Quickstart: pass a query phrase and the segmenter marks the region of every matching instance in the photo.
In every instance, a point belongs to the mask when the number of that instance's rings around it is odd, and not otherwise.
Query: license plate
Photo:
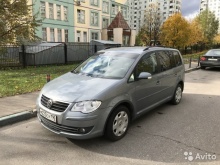
[[[56,115],[51,114],[41,109],[40,110],[40,115],[51,121],[56,122]]]
[[[210,59],[212,58],[208,59],[210,61],[217,61],[217,59]]]

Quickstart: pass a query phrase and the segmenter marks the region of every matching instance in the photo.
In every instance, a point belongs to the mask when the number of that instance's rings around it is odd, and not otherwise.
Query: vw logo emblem
[[[49,110],[52,106],[53,102],[50,98],[50,101],[49,99],[47,103],[47,107]]]

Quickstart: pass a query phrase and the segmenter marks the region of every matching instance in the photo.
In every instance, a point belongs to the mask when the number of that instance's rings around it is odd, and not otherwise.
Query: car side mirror
[[[146,72],[141,72],[138,77],[138,79],[151,79],[152,77],[152,75],[150,73]]]

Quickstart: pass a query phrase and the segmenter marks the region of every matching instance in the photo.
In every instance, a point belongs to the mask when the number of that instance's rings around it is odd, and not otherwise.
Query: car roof
[[[147,46],[149,47],[121,47],[113,48],[109,48],[102,50],[98,51],[101,52],[117,52],[132,53],[139,54],[139,55],[143,53],[144,52],[156,50],[175,50],[175,49],[163,47],[153,47]]]

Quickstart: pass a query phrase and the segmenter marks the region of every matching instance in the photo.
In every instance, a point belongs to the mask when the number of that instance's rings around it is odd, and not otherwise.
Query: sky
[[[199,12],[200,4],[200,0],[182,0],[182,14],[183,16],[188,18],[191,19],[189,18],[194,18]]]

